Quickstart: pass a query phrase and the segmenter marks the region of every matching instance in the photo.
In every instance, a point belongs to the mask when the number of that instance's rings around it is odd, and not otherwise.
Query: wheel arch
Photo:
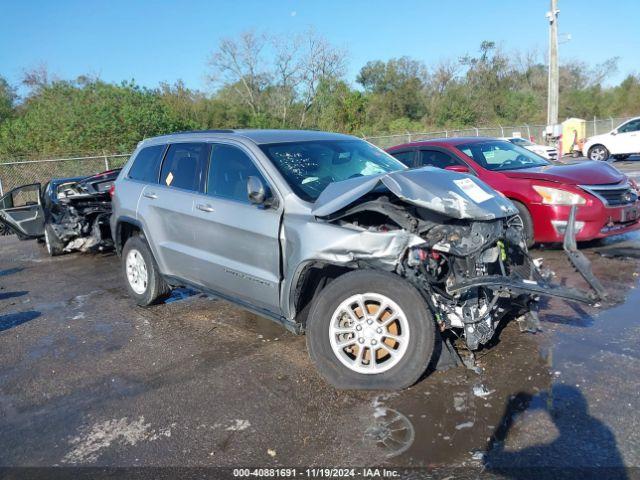
[[[115,231],[113,233],[114,246],[118,255],[121,255],[124,245],[129,237],[135,234],[139,234],[146,238],[146,235],[142,224],[139,220],[126,216],[118,219],[116,225]]]
[[[330,282],[347,273],[358,269],[325,261],[317,260],[311,260],[300,265],[297,269],[290,286],[288,302],[290,312],[295,321],[304,327],[306,322],[311,305],[317,296]]]
[[[528,247],[532,246],[535,241],[536,235],[536,218],[532,213],[526,201],[507,195],[510,200],[516,204],[516,208],[518,208],[518,205],[521,205],[527,213],[529,217],[528,222],[529,220],[531,230],[531,234],[532,238],[526,241]],[[525,219],[522,219],[524,224]]]

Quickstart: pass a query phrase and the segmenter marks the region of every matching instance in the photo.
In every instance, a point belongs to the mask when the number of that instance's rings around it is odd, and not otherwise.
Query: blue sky
[[[16,84],[25,70],[44,64],[52,74],[62,78],[72,78],[85,73],[94,74],[107,81],[133,80],[152,88],[162,81],[184,80],[190,88],[209,89],[205,77],[207,60],[220,38],[232,36],[250,28],[283,35],[304,32],[311,26],[335,45],[348,50],[349,65],[348,78],[353,82],[359,69],[366,61],[407,55],[427,63],[477,52],[481,40],[493,40],[506,49],[525,51],[536,49],[542,54],[546,51],[548,30],[544,15],[550,6],[548,0],[452,0],[446,1],[420,0],[322,0],[155,1],[151,0],[64,1],[3,0],[0,28],[0,74]],[[614,56],[620,57],[618,73],[607,81],[615,83],[631,72],[640,73],[640,31],[637,24],[640,13],[640,2],[636,0],[559,0],[561,33],[571,33],[572,40],[559,46],[561,62],[579,58],[593,64]]]

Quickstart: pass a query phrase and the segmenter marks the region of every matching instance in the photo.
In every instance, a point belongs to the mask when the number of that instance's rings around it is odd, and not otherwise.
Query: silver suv
[[[447,356],[459,358],[449,339],[460,337],[472,351],[491,340],[501,319],[516,318],[527,328],[537,329],[536,304],[539,295],[553,295],[589,303],[593,298],[581,292],[548,284],[528,254],[522,236],[522,224],[513,203],[473,176],[432,168],[410,170],[383,151],[353,136],[309,131],[221,130],[180,133],[143,140],[115,182],[111,226],[117,251],[122,257],[127,288],[139,305],[147,306],[167,297],[171,287],[187,285],[215,295],[282,324],[295,333],[306,333],[309,353],[320,372],[330,382],[340,388],[400,389],[412,385],[427,369]]]

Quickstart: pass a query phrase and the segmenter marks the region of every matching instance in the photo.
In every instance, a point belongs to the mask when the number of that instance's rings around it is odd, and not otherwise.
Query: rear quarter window
[[[150,183],[157,183],[158,181],[159,171],[163,153],[165,149],[165,145],[157,145],[155,146],[145,147],[138,153],[128,173],[128,178]]]

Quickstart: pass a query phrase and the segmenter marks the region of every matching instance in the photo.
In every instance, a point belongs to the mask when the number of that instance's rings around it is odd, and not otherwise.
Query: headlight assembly
[[[542,198],[542,203],[552,205],[583,205],[586,203],[586,199],[579,194],[556,188],[546,187],[534,185],[533,188]]]

